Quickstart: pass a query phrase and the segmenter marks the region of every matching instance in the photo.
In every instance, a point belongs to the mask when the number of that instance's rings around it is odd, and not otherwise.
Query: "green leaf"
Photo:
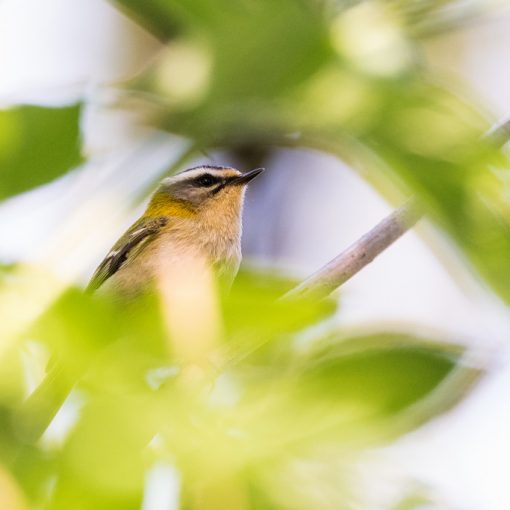
[[[46,347],[51,357],[44,379],[34,392],[14,410],[12,422],[18,436],[29,442],[35,442],[48,426],[73,388],[79,383],[103,391],[124,391],[127,387],[134,388],[145,384],[144,378],[146,370],[169,363],[157,302],[148,298],[128,305],[83,294],[80,289],[69,289],[40,318],[27,333],[27,337]]]
[[[244,383],[247,409],[252,405],[263,413],[251,416],[248,435],[266,446],[274,452],[276,445],[282,450],[299,448],[323,441],[331,441],[346,445],[392,437],[412,429],[446,410],[463,397],[480,374],[480,370],[463,365],[462,349],[397,333],[382,333],[344,339],[335,335],[325,341],[312,344],[310,348],[291,353],[281,348],[279,358],[275,358],[267,366],[256,364],[249,367],[250,360],[236,372]]]
[[[510,218],[507,198],[509,161],[489,140],[483,139],[486,124],[472,108],[445,90],[429,84],[411,81],[384,115],[363,137],[363,141],[387,166],[374,169],[374,173],[381,172],[383,178],[389,174],[392,179],[404,183],[421,201],[425,210],[456,242],[471,263],[485,280],[506,302],[510,302],[510,274],[506,269],[510,254]]]
[[[213,3],[208,0],[151,0],[143,4],[127,0],[117,0],[117,4],[127,9],[133,16],[158,34],[162,33],[168,38],[175,34],[177,24],[179,33],[202,39],[211,52],[214,65],[210,93],[215,101],[236,101],[240,97],[270,97],[295,84],[318,68],[325,57],[330,55],[328,37],[323,20],[323,12],[319,5],[310,2],[287,0],[263,0],[256,2],[233,3],[228,0],[219,0]],[[183,81],[188,77],[182,76]]]
[[[136,399],[132,395],[120,396],[100,395],[85,406],[81,413],[79,422],[68,438],[62,451],[58,468],[58,480],[49,508],[56,510],[69,508],[84,509],[121,509],[140,508],[146,466],[142,455],[142,451],[154,434],[149,416],[146,411],[148,398]]]
[[[333,299],[317,300],[280,300],[285,293],[296,285],[296,281],[273,274],[264,273],[260,271],[251,271],[243,270],[237,277],[233,287],[229,293],[223,296],[223,314],[226,332],[225,339],[225,347],[234,358],[242,357],[248,353],[259,354],[265,344],[272,344],[278,339],[283,338],[318,324],[332,317],[337,309],[337,301]]]
[[[339,342],[329,340],[312,347],[309,352],[297,357],[296,363],[302,366],[296,370],[298,392],[304,398],[314,399],[318,396],[334,405],[343,401],[349,402],[358,401],[376,417],[393,416],[408,409],[431,393],[456,367],[461,358],[462,349],[405,335],[388,333],[380,333],[363,337],[356,337]]]
[[[166,0],[153,0],[145,2],[143,6],[136,0],[121,0],[113,2],[122,8],[126,13],[134,18],[138,22],[147,29],[162,40],[166,40],[172,37],[176,33],[177,28],[171,8]]]
[[[170,392],[168,396],[171,406],[165,406],[176,419],[168,419],[165,436],[168,448],[187,472],[210,473],[220,477],[245,469],[266,466],[309,453],[322,448],[350,452],[395,437],[416,427],[445,411],[461,399],[480,375],[480,370],[464,365],[461,349],[399,334],[383,333],[346,339],[335,337],[304,350],[281,349],[280,359],[268,364],[251,364],[249,358],[244,359],[236,368],[224,373],[211,397],[198,393]]]
[[[31,106],[22,106],[8,110],[0,111],[0,199],[28,190],[52,180],[78,165],[82,160],[80,153],[80,132],[79,127],[80,105],[63,108],[50,108]]]
[[[144,90],[163,98],[171,111],[158,118],[162,126],[171,131],[211,140],[219,140],[229,136],[232,140],[256,127],[266,133],[268,128],[260,119],[270,112],[275,100],[294,88],[317,71],[323,63],[333,58],[327,27],[324,23],[323,11],[319,4],[286,0],[234,3],[224,0],[213,3],[206,0],[181,1],[177,0],[156,0],[148,3],[149,7],[129,1],[116,1],[150,26],[172,23],[178,24],[178,36],[169,42],[167,51],[137,80],[128,84],[131,89]],[[196,76],[201,76],[196,96],[189,102],[188,93],[197,87]]]

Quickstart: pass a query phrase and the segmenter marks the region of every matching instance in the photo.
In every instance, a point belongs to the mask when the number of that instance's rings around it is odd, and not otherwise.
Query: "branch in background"
[[[282,297],[283,300],[299,298],[311,298],[320,299],[325,297],[346,282],[372,261],[419,221],[423,214],[415,198],[411,198],[408,202],[394,212],[348,248],[300,284],[291,290]],[[483,138],[487,140],[499,148],[503,147],[510,139],[510,118],[494,126]]]
[[[422,214],[416,200],[412,199],[383,220],[371,230],[348,248],[296,287],[283,296],[283,299],[287,299],[303,297],[319,299],[325,297],[360,271],[407,231],[421,218]]]

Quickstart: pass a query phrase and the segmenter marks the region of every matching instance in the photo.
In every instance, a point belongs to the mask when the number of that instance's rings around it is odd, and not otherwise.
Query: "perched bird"
[[[204,165],[189,169],[163,180],[151,199],[144,213],[116,243],[94,273],[87,289],[90,293],[99,289],[109,291],[128,297],[136,295],[148,287],[167,268],[174,268],[184,257],[198,257],[204,260],[217,271],[218,275],[230,283],[237,273],[241,259],[242,212],[246,185],[264,170],[260,168],[244,173],[229,167]]]
[[[151,285],[161,272],[175,269],[184,258],[198,258],[217,270],[218,274],[230,282],[237,272],[241,258],[242,207],[247,183],[264,170],[259,168],[243,174],[237,170],[229,167],[204,165],[186,170],[174,176],[164,179],[152,197],[145,212],[117,242],[96,270],[87,288],[88,292],[101,291],[112,291],[128,298],[136,295]],[[52,365],[45,379],[23,404],[15,415],[18,432],[26,441],[36,441],[48,426],[81,374],[67,374],[57,359]]]

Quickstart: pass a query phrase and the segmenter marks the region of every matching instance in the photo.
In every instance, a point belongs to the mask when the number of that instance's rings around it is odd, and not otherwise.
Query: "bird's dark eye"
[[[196,181],[197,185],[206,187],[211,186],[217,182],[218,182],[218,179],[213,176],[209,174],[204,174],[197,178]]]

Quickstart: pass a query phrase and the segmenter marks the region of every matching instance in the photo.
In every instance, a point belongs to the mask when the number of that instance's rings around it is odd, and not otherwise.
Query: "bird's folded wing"
[[[86,292],[91,293],[98,289],[104,282],[118,271],[126,261],[130,255],[134,255],[135,247],[137,252],[142,246],[153,238],[167,223],[167,218],[159,217],[158,218],[142,219],[137,222],[121,237],[98,267],[92,277],[87,287]]]

